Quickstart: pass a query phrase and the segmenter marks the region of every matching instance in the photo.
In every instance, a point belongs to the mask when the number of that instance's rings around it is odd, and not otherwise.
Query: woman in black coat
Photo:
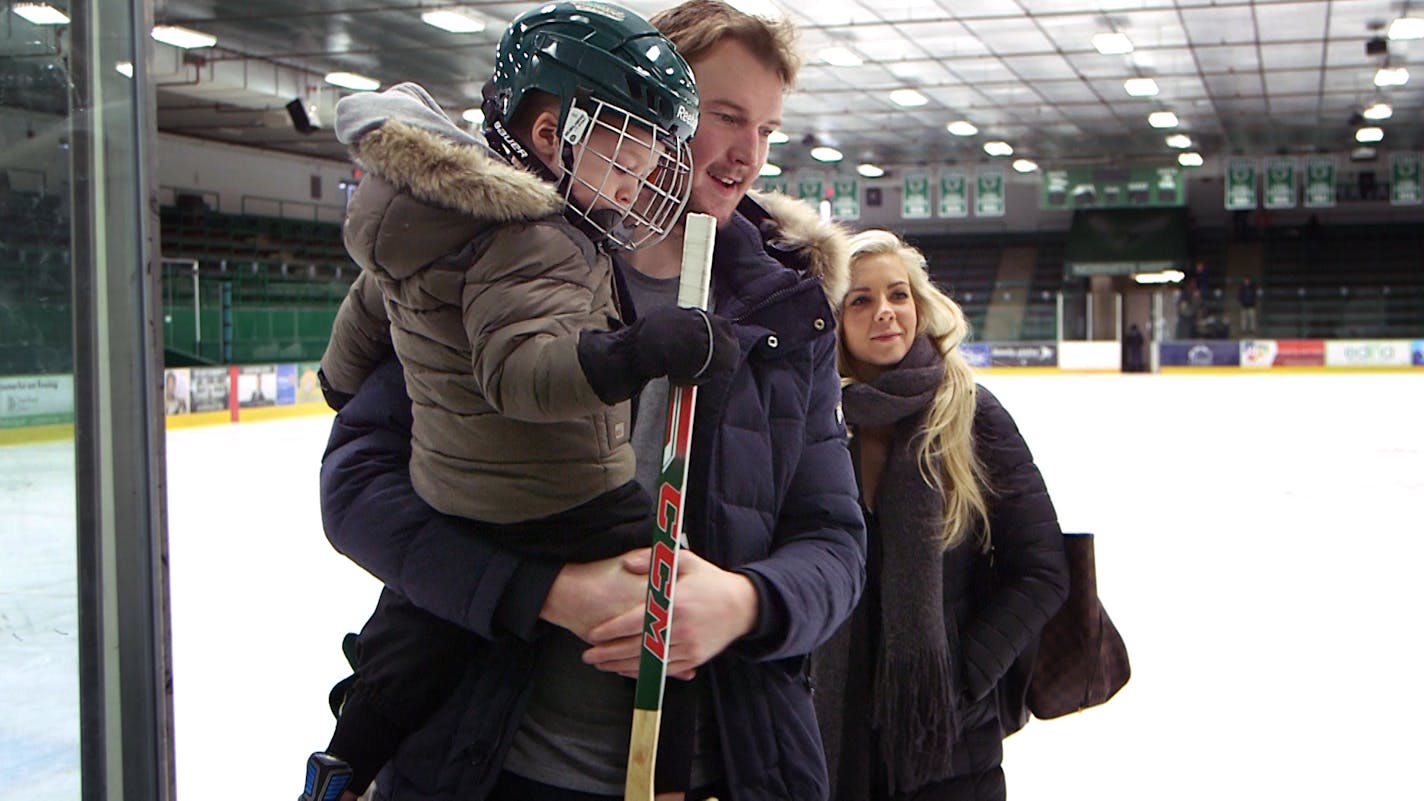
[[[1065,599],[1069,584],[1060,528],[1044,482],[1014,421],[991,393],[979,386],[958,348],[969,330],[960,307],[930,282],[924,257],[889,232],[868,230],[852,238],[851,285],[843,298],[832,298],[840,313],[839,341],[845,412],[869,535],[866,589],[852,617],[816,655],[817,708],[836,801],[1003,799],[1002,742],[1001,705],[1022,706],[1022,696],[1007,698],[1009,669],[1035,647],[1039,632]]]

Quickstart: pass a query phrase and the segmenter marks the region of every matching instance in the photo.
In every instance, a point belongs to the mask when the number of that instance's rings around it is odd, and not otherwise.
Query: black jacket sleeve
[[[539,610],[562,563],[527,559],[482,538],[470,522],[438,513],[415,494],[409,475],[411,415],[400,364],[392,357],[375,370],[336,416],[321,469],[321,507],[325,533],[333,546],[416,606],[487,639],[511,636],[529,640],[537,633]]]
[[[1020,654],[1033,646],[1047,621],[1058,611],[1068,593],[1068,574],[1061,533],[1052,501],[1029,449],[1011,416],[992,393],[980,386],[973,428],[976,450],[987,471],[993,493],[988,497],[990,529],[994,552],[996,580],[994,592],[962,634],[967,692],[971,700],[981,700],[997,685]]]

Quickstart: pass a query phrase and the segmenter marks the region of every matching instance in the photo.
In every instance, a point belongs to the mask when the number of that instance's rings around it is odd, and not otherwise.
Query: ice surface
[[[1412,691],[1424,656],[1420,619],[1424,590],[1416,575],[1424,561],[1424,370],[1409,374],[1043,376],[993,372],[981,377],[1017,419],[1043,471],[1065,529],[1096,532],[1101,596],[1128,643],[1135,675],[1120,695],[1105,706],[1056,721],[1033,721],[1005,745],[1010,794],[1016,801],[1224,799],[1419,799],[1415,759],[1423,748],[1424,695]],[[375,601],[378,584],[331,549],[320,532],[316,473],[330,418],[318,417],[172,431],[168,439],[178,797],[187,801],[293,797],[299,792],[305,755],[324,746],[331,729],[326,692],[346,672],[339,637],[360,627]],[[77,799],[77,730],[71,445],[0,448],[0,798]]]

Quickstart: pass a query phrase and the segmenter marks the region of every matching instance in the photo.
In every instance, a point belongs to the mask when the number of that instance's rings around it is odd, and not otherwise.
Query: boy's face
[[[571,109],[565,128],[569,141],[578,140],[573,147],[573,163],[567,186],[567,204],[605,234],[613,248],[635,249],[659,242],[678,221],[690,190],[691,156],[686,143],[672,143],[655,134],[651,125],[608,105],[592,118],[577,108]]]
[[[633,209],[641,194],[650,194],[654,191],[647,184],[667,149],[654,140],[650,131],[639,126],[614,124],[605,115],[592,125],[593,129],[576,148],[571,189],[573,199],[580,209],[591,212],[610,209],[621,216]]]

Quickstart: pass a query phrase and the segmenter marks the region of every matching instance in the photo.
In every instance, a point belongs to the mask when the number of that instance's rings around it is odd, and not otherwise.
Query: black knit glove
[[[734,370],[738,364],[740,347],[729,320],[698,309],[675,307],[659,307],[650,310],[631,325],[615,331],[583,331],[580,337],[578,351],[580,364],[590,385],[604,403],[613,404],[631,398],[652,378],[666,375],[673,384],[697,385]]]

